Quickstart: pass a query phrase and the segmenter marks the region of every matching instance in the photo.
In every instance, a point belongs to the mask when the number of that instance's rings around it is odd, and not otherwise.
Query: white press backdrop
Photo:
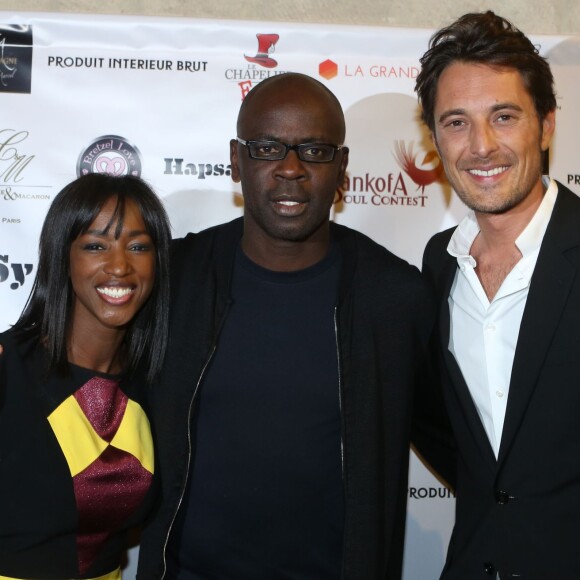
[[[235,118],[244,95],[259,80],[284,71],[299,71],[321,80],[337,95],[345,110],[350,161],[346,186],[335,202],[332,219],[362,231],[412,263],[420,265],[423,246],[433,233],[455,224],[466,211],[447,185],[429,137],[419,122],[414,82],[431,30],[135,17],[0,12],[0,331],[15,321],[25,302],[36,270],[38,234],[47,209],[56,193],[82,171],[134,171],[146,179],[164,199],[176,237],[242,215],[243,205],[239,187],[230,179],[228,142],[235,134]],[[441,570],[453,520],[454,498],[412,455],[411,459],[404,580],[435,580]],[[580,37],[533,37],[553,67],[558,93],[557,132],[550,154],[550,174],[580,194],[580,168],[576,135],[580,128],[580,114],[576,106],[580,80]],[[133,579],[138,548],[132,549],[123,578]]]

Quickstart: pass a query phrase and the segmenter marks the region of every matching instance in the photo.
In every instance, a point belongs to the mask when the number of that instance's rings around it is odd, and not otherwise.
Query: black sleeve
[[[424,464],[450,488],[454,490],[456,481],[456,446],[443,395],[442,382],[443,373],[442,362],[438,340],[437,323],[431,334],[425,360],[419,373],[415,391],[413,413],[412,440],[413,448]],[[435,274],[428,265],[433,262],[428,258],[429,244],[424,254],[423,265],[423,275],[434,296],[437,296],[434,280]]]

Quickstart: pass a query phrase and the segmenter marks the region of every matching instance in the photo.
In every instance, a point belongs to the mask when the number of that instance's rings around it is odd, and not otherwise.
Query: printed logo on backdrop
[[[417,145],[414,141],[397,140],[393,144],[392,155],[401,171],[393,170],[393,165],[389,165],[385,159],[385,171],[378,174],[367,172],[363,175],[347,175],[344,186],[338,193],[335,203],[377,206],[389,206],[425,208],[428,198],[425,189],[443,178],[443,166],[438,155],[435,150],[415,152]]]
[[[445,180],[443,166],[429,137],[418,117],[418,106],[415,98],[398,93],[382,93],[362,99],[345,111],[347,126],[346,144],[350,147],[350,160],[344,186],[338,194],[336,202],[348,205],[368,206],[370,211],[388,207],[398,211],[407,211],[403,208],[413,208],[420,210],[428,207],[431,193],[438,194]]]
[[[451,490],[443,486],[435,487],[416,487],[410,486],[408,489],[408,497],[411,499],[455,499],[455,494]]]
[[[144,71],[176,71],[193,73],[202,72],[207,72],[208,61],[159,59],[155,58],[89,57],[55,54],[50,54],[47,59],[47,63],[48,67],[64,69],[118,69]]]
[[[77,166],[77,176],[85,175],[89,173],[106,173],[118,176],[125,175],[133,175],[139,177],[141,174],[142,166],[140,153],[136,147],[128,142],[125,138],[115,135],[106,135],[96,139],[87,147],[82,151],[78,159]]]
[[[26,211],[18,210],[15,204],[51,200],[51,195],[42,191],[50,190],[51,186],[30,182],[30,174],[35,155],[31,150],[29,139],[29,131],[10,128],[0,128],[0,200],[1,214],[0,223],[3,232],[9,232],[9,228],[14,228],[14,236],[18,236],[19,226],[22,222],[21,216],[26,215]],[[0,284],[7,283],[11,290],[17,290],[24,286],[26,278],[30,276],[33,270],[33,263],[25,263],[11,262],[10,255],[2,253],[7,248],[0,248]]]
[[[24,285],[25,278],[31,274],[33,269],[33,264],[10,263],[8,255],[0,255],[0,284],[8,281],[12,273],[12,277],[15,281],[9,283],[10,289],[17,290]]]
[[[280,36],[274,33],[257,33],[256,36],[258,44],[256,54],[254,55],[243,54],[244,58],[249,64],[244,68],[228,68],[225,72],[225,79],[232,81],[237,82],[241,93],[241,99],[243,100],[252,87],[260,81],[272,76],[286,72],[282,70],[274,70],[278,65],[278,61],[270,56],[274,52]]]
[[[544,156],[544,162],[543,173],[557,179],[580,196],[580,165],[577,152],[578,130],[580,126],[580,109],[578,105],[578,81],[580,69],[580,37],[569,37],[561,39],[543,55],[549,61],[557,88],[557,97],[556,115],[557,123],[556,132],[551,147]]]
[[[244,53],[244,58],[249,62],[254,63],[266,68],[273,68],[277,66],[277,61],[269,56],[271,53],[275,52],[275,46],[279,39],[279,34],[262,34],[258,33],[256,35],[258,42],[258,49],[255,56],[249,56]]]
[[[580,173],[568,173],[567,176],[567,186],[572,189],[576,191],[580,194]]]
[[[50,194],[41,192],[51,187],[37,183],[32,184],[26,177],[36,156],[31,152],[28,140],[30,131],[7,128],[0,128],[0,202],[19,202],[43,200],[47,200],[51,198]],[[21,223],[20,218],[10,217],[4,210],[0,223],[8,225]]]
[[[414,152],[414,142],[412,141],[408,144],[401,140],[394,143],[394,155],[399,165],[417,186],[417,191],[424,195],[426,186],[433,184],[441,178],[443,174],[443,165],[436,151],[432,149],[426,152],[422,157],[422,161],[418,164],[417,159],[418,154]]]
[[[338,76],[355,78],[388,79],[415,79],[419,72],[419,68],[413,65],[389,64],[383,63],[365,64],[347,63],[339,64],[329,58],[319,64],[319,75],[325,79],[330,80]]]
[[[29,131],[0,128],[0,187],[6,188],[11,185],[21,184],[24,180],[26,169],[34,159],[35,155],[29,153],[26,144],[29,135]],[[4,199],[11,200],[17,199],[4,191],[2,191]]]
[[[204,180],[208,178],[214,177],[231,176],[231,165],[228,163],[211,163],[194,161],[186,162],[184,158],[169,158],[164,158],[164,175],[170,175],[191,177],[200,180]]]
[[[0,24],[0,92],[31,94],[32,55],[33,49],[33,40],[32,27],[27,25],[12,25]]]

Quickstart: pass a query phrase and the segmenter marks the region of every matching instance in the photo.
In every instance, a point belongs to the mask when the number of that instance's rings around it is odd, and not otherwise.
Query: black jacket
[[[142,410],[142,383],[127,381],[115,386],[116,378],[72,365],[68,376],[46,373],[47,355],[37,338],[17,339],[13,330],[0,334],[0,344],[6,349],[0,358],[0,578],[61,578],[100,577],[116,569],[123,558],[128,531],[141,523],[151,507],[155,491],[148,473],[153,458],[151,437]],[[88,410],[98,396],[88,384],[96,379],[115,392],[113,407],[98,425]],[[131,446],[119,448],[114,436],[124,429],[124,441],[131,441]],[[109,445],[96,433],[107,433]],[[79,447],[70,444],[71,440],[84,442]],[[132,401],[131,407],[126,407],[125,395]],[[81,392],[80,403],[71,404]]]
[[[444,393],[458,451],[457,473],[447,475],[456,488],[456,519],[442,580],[495,579],[498,571],[502,580],[517,578],[524,580],[572,580],[580,577],[580,198],[558,183],[558,197],[540,249],[521,323],[510,380],[509,395],[498,459],[494,454],[458,364],[448,348],[450,328],[448,297],[457,269],[457,260],[445,251],[453,230],[438,234],[428,243],[424,259],[424,272],[436,289],[439,302],[439,349]]]
[[[344,459],[345,526],[343,558],[343,578],[350,580],[399,579],[401,574],[404,534],[409,446],[413,389],[420,373],[434,316],[432,301],[418,271],[365,236],[343,226],[331,224],[332,236],[341,244],[342,266],[336,321],[342,404],[342,432]],[[181,501],[191,458],[191,419],[196,394],[213,353],[219,346],[219,332],[231,304],[230,281],[235,251],[243,232],[243,220],[239,219],[174,242],[172,264],[172,308],[169,350],[161,383],[152,394],[153,423],[158,449],[162,494],[160,506],[143,533],[138,574],[140,580],[158,580],[164,577],[164,550]]]

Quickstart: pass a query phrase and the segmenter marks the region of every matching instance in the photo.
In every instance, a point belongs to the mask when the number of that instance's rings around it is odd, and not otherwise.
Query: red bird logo
[[[413,141],[407,148],[403,140],[395,141],[395,147],[394,156],[400,166],[418,187],[417,188],[423,195],[425,187],[437,181],[443,172],[443,166],[435,150],[430,150],[424,157],[420,165],[424,167],[425,165],[430,164],[435,158],[439,161],[436,166],[429,169],[422,169],[416,165],[417,154],[413,152]]]

